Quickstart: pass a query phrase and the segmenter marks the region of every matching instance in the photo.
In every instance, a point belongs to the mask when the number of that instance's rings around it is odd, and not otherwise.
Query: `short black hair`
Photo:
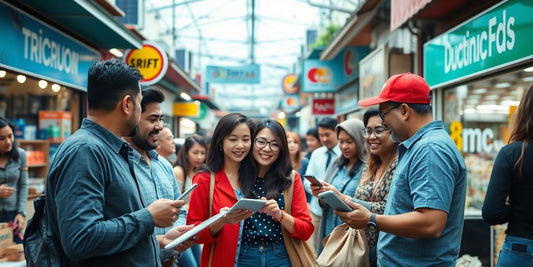
[[[326,117],[322,119],[318,122],[318,127],[330,129],[334,131],[335,131],[336,125],[337,127],[338,121],[334,118],[330,117]]]
[[[141,110],[143,113],[147,105],[154,103],[161,103],[165,100],[164,94],[160,91],[152,87],[149,87],[142,90]]]
[[[314,127],[307,130],[309,131],[306,132],[306,136],[310,135],[315,137],[316,139],[320,139],[319,137],[318,128]]]
[[[109,112],[113,110],[118,102],[126,95],[130,95],[135,102],[135,96],[140,92],[139,81],[143,79],[143,77],[139,71],[135,68],[115,59],[113,59],[94,63],[89,69],[88,74],[87,92],[88,98],[88,106],[90,110],[101,110]]]

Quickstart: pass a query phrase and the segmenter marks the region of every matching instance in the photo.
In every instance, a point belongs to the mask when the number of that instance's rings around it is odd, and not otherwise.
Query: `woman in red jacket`
[[[292,201],[291,214],[286,213],[283,191],[292,185],[291,176],[292,168],[289,153],[286,134],[281,124],[273,120],[266,120],[257,122],[255,136],[252,151],[257,166],[258,174],[250,179],[252,183],[251,193],[252,197],[266,199],[267,203],[260,211],[244,221],[240,241],[238,259],[238,266],[252,266],[256,267],[277,266],[285,266],[290,267],[291,265],[283,239],[282,228],[286,230],[289,236],[306,241],[312,234],[314,229],[308,208],[302,183],[298,173],[294,171],[294,183]]]
[[[212,136],[206,164],[210,171],[203,171],[194,176],[193,183],[197,183],[198,187],[191,193],[187,218],[187,224],[198,224],[212,216],[233,206],[239,199],[248,195],[251,190],[256,173],[252,155],[249,153],[254,135],[253,124],[246,116],[238,113],[230,113],[222,118],[217,125]],[[199,233],[197,243],[204,244],[200,262],[200,266],[234,266],[241,226],[240,222],[252,215],[252,211],[238,210],[224,216]],[[212,214],[209,213],[209,202],[211,171],[215,177],[212,207]]]

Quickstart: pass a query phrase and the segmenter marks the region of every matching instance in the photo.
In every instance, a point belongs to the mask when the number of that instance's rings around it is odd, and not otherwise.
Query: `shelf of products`
[[[28,199],[32,199],[37,197],[41,195],[44,190],[44,186],[49,167],[49,163],[50,145],[49,141],[45,140],[23,140],[19,139],[17,142],[19,147],[23,148],[26,152],[28,168],[29,186],[29,190]]]

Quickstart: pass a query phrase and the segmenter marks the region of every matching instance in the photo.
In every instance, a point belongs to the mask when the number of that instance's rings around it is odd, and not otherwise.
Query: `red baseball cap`
[[[371,106],[390,101],[395,102],[418,104],[430,104],[431,102],[430,92],[431,90],[425,79],[418,75],[409,72],[391,76],[385,84],[379,96],[359,101],[359,105],[364,107]]]

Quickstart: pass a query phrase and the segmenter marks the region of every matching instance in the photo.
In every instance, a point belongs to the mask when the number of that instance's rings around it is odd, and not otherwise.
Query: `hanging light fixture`
[[[60,90],[61,86],[57,84],[52,84],[51,89],[52,87],[52,91],[57,92]]]
[[[48,83],[48,82],[44,80],[40,80],[38,83],[38,84],[41,89],[45,89],[47,87]]]
[[[22,84],[25,83],[26,79],[26,76],[22,75],[17,75],[17,81]]]

